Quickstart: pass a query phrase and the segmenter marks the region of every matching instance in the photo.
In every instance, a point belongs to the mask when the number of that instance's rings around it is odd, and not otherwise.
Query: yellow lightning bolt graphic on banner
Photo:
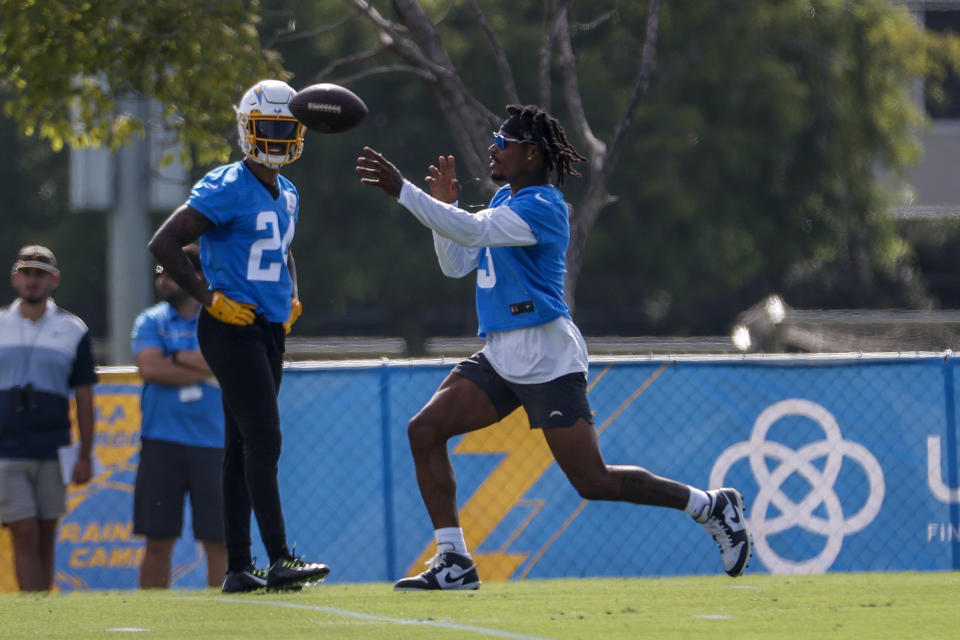
[[[460,519],[468,549],[477,549],[555,461],[540,431],[530,429],[526,413],[521,407],[499,422],[490,427],[466,434],[454,450],[453,454],[507,454],[460,510]],[[473,552],[473,556],[483,580],[502,581],[509,579],[520,565],[529,557],[531,553],[496,551],[492,552]],[[600,429],[601,432],[667,368],[665,364],[652,373],[608,419]],[[431,542],[408,569],[407,574],[418,573],[434,554],[436,546]],[[610,364],[591,382],[588,392],[594,388],[610,369]]]

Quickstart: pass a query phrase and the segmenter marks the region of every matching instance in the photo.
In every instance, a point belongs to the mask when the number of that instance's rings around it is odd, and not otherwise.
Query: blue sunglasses
[[[513,142],[521,144],[527,143],[532,144],[537,142],[533,139],[528,138],[524,139],[519,139],[505,136],[497,132],[492,132],[493,141],[499,150],[503,150],[507,142]]]

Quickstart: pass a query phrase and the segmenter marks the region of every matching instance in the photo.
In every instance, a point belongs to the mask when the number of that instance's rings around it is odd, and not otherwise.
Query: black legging
[[[198,335],[201,351],[221,386],[225,418],[225,444],[222,476],[224,505],[225,537],[230,572],[244,570],[251,562],[250,514],[256,514],[262,541],[272,562],[288,554],[283,516],[277,478],[278,464],[281,448],[281,437],[277,396],[281,382],[285,334],[281,323],[269,323],[260,315],[251,326],[241,327],[220,322],[203,310],[198,321]]]

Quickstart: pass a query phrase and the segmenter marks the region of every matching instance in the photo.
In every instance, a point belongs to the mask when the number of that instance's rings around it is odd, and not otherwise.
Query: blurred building
[[[950,73],[944,84],[945,101],[941,103],[930,98],[919,81],[914,89],[916,100],[924,103],[926,111],[931,119],[931,126],[920,135],[924,150],[921,160],[909,175],[909,185],[904,191],[904,202],[893,212],[897,219],[960,219],[960,182],[956,175],[957,160],[960,156],[960,76]],[[906,4],[926,28],[933,31],[960,34],[960,0],[906,0]]]

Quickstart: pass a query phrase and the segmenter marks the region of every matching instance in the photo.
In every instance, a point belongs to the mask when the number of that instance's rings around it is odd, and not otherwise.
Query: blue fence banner
[[[743,493],[755,544],[751,572],[786,574],[837,571],[939,571],[960,569],[960,487],[956,406],[958,397],[957,362],[950,353],[895,355],[592,358],[587,388],[601,449],[608,464],[642,466],[659,475],[703,488],[734,486]],[[288,363],[280,395],[283,444],[279,475],[288,537],[298,553],[331,564],[330,582],[391,581],[419,570],[434,553],[431,525],[420,498],[406,435],[407,424],[448,373],[454,362],[438,360]],[[457,478],[461,521],[483,581],[583,576],[664,576],[722,574],[717,547],[701,526],[679,510],[582,500],[557,467],[539,431],[530,429],[522,408],[495,425],[452,440],[449,446]],[[68,510],[57,537],[56,583],[59,589],[136,588],[144,541],[132,533],[132,493],[139,447],[139,383],[134,373],[107,371],[97,388],[97,454],[106,469],[84,488],[70,487]],[[174,554],[174,587],[197,588],[206,586],[206,565],[187,518]],[[0,537],[0,562],[10,561],[9,541]],[[266,563],[264,548],[255,541],[253,554]]]

